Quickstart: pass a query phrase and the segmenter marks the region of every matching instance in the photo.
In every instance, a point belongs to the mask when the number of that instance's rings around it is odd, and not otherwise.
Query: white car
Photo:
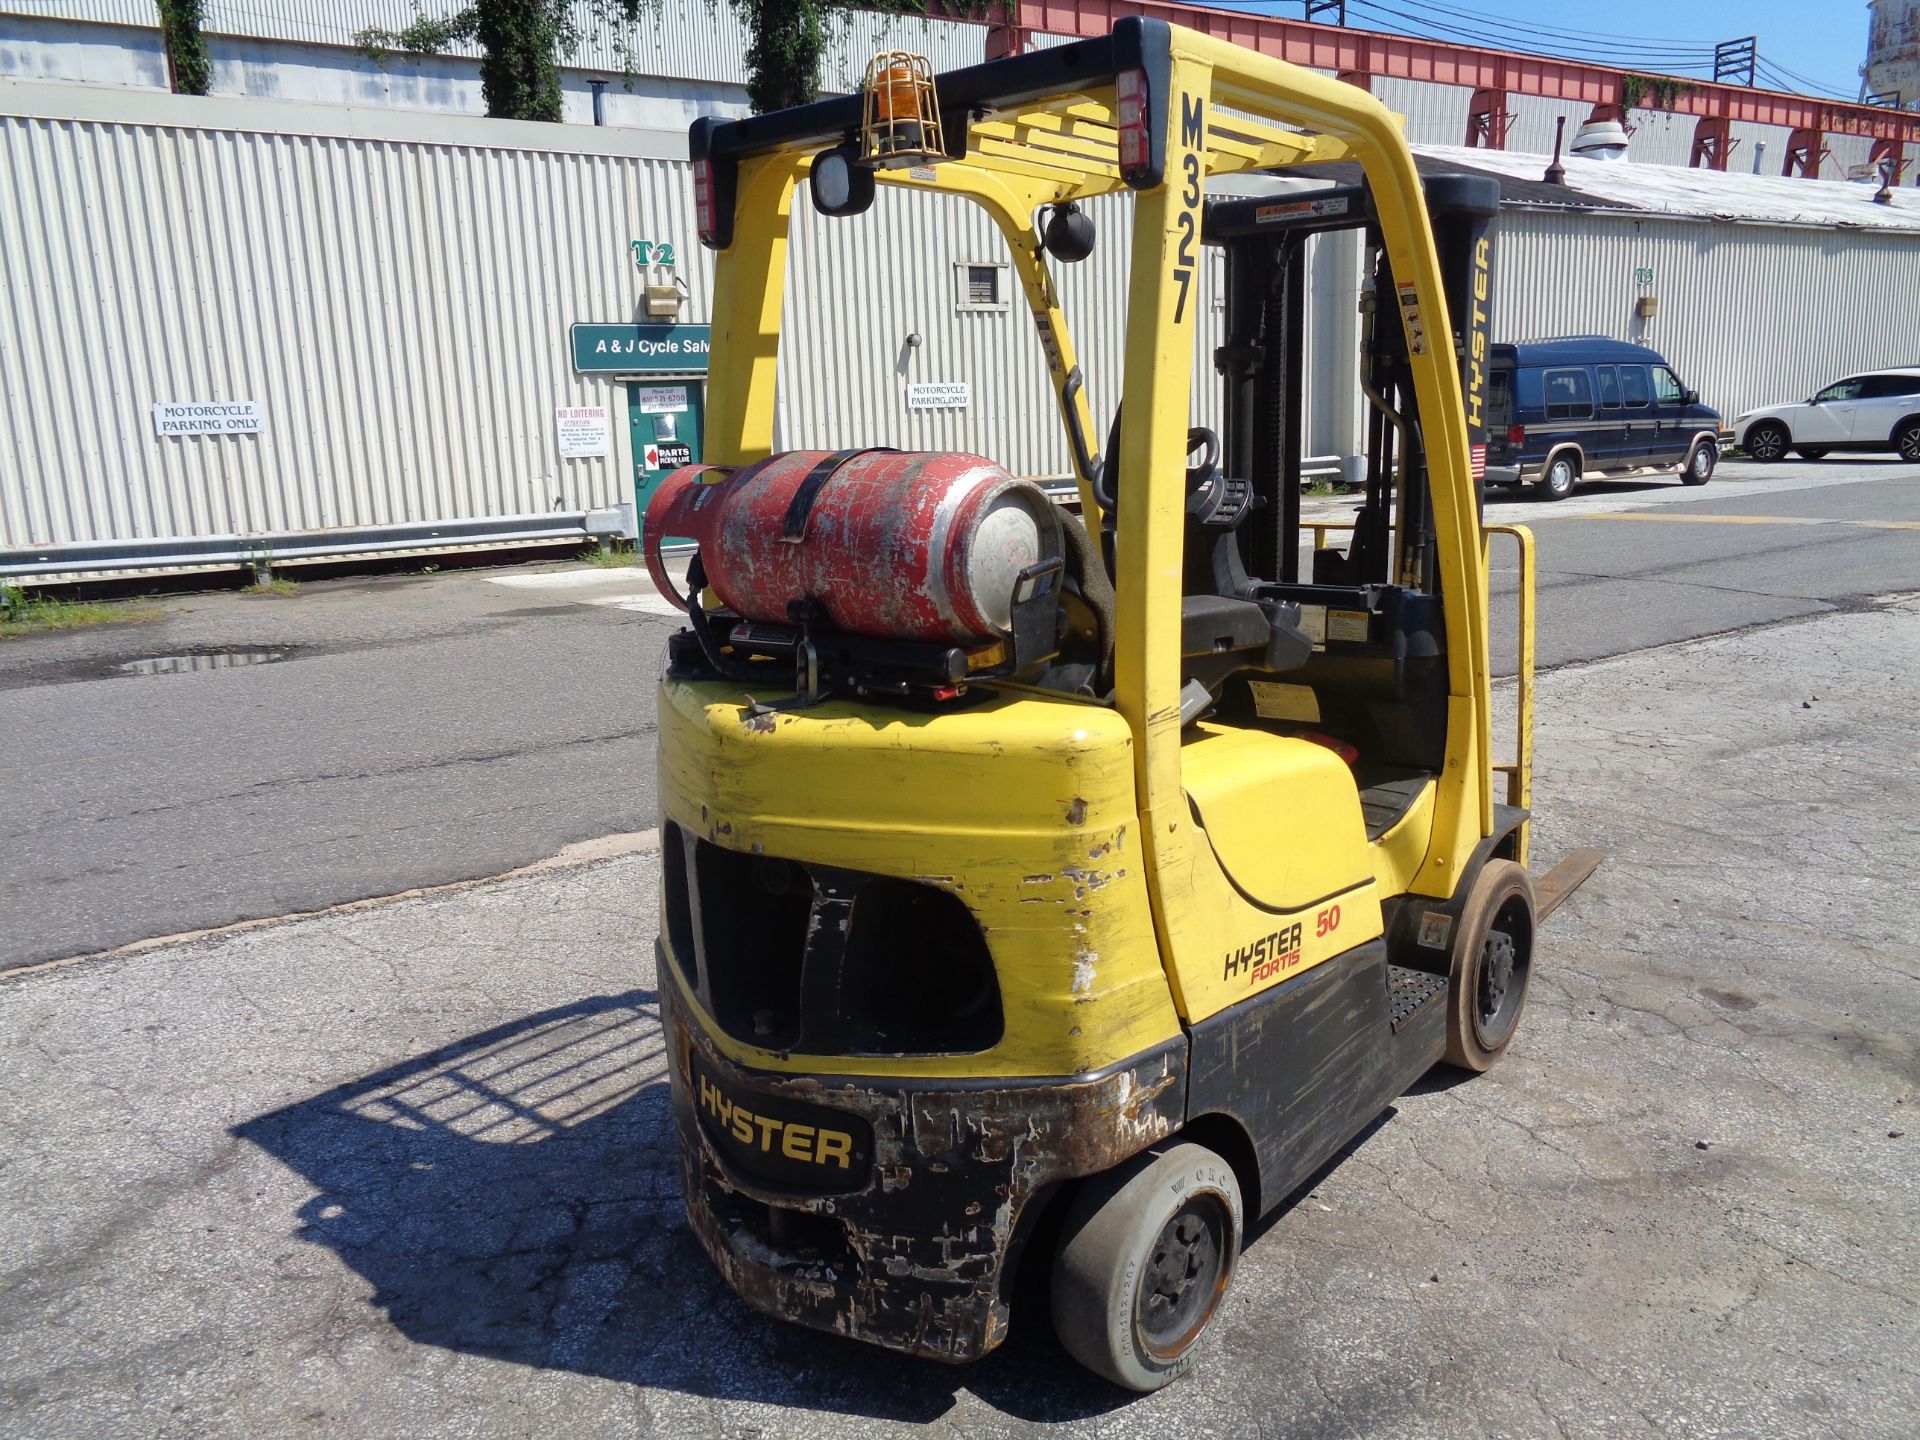
[[[1737,444],[1750,458],[1769,462],[1784,459],[1791,450],[1806,459],[1817,460],[1834,451],[1893,451],[1906,461],[1920,462],[1920,367],[1902,367],[1858,374],[1830,385],[1805,402],[1765,406],[1739,414],[1733,424]]]

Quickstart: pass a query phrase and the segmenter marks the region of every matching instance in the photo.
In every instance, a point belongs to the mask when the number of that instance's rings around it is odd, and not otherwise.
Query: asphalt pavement
[[[1552,1436],[1908,1440],[1920,1409],[1920,1167],[1914,1164],[1920,953],[1912,934],[1913,714],[1920,705],[1920,600],[1909,598],[1560,669],[1541,681],[1536,866],[1588,845],[1610,859],[1547,925],[1526,1018],[1507,1058],[1482,1078],[1431,1075],[1251,1238],[1228,1309],[1192,1373],[1162,1394],[1135,1400],[1073,1367],[1038,1309],[1021,1309],[1006,1347],[967,1370],[908,1360],[758,1318],[730,1294],[691,1242],[680,1211],[664,1089],[652,955],[658,859],[644,853],[0,979],[6,1082],[0,1089],[0,1430],[13,1437],[583,1436],[857,1440],[899,1434],[1531,1440]]]
[[[161,936],[502,872],[585,840],[653,824],[654,682],[674,620],[641,571],[548,564],[308,583],[292,596],[211,593],[167,601],[162,621],[0,642],[0,968],[87,953]],[[1705,490],[1662,479],[1588,485],[1567,502],[1495,497],[1488,519],[1533,525],[1539,541],[1539,664],[1545,667],[1862,604],[1875,595],[1920,589],[1920,479],[1908,465],[1872,458],[1774,466],[1728,464]],[[1509,561],[1495,550],[1495,655],[1512,655]],[[1350,512],[1351,502],[1324,500],[1313,509],[1331,517]],[[157,661],[164,673],[130,673],[119,667]]]

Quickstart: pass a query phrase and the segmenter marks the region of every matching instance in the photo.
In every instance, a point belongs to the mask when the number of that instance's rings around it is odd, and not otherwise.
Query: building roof
[[[1876,203],[1877,184],[1781,177],[1568,156],[1561,159],[1567,176],[1565,186],[1546,185],[1541,178],[1552,160],[1547,156],[1455,146],[1415,145],[1421,171],[1450,170],[1491,175],[1501,180],[1504,205],[1589,209],[1616,209],[1688,219],[1920,233],[1920,187],[1895,188],[1891,204]]]
[[[1663,355],[1648,347],[1600,336],[1590,335],[1531,340],[1510,344],[1496,344],[1491,347],[1493,358],[1524,366],[1595,363],[1666,363]]]
[[[1530,179],[1480,162],[1492,152],[1445,147],[1429,147],[1415,144],[1413,148],[1416,166],[1422,177],[1464,174],[1483,175],[1499,181],[1502,205],[1523,205],[1588,210],[1592,209],[1632,211],[1635,206],[1583,194],[1567,186],[1547,184],[1540,178],[1550,162],[1541,158]],[[1364,173],[1359,163],[1348,161],[1291,167],[1282,173],[1287,180],[1304,179],[1332,182],[1343,185],[1358,185],[1364,182]]]

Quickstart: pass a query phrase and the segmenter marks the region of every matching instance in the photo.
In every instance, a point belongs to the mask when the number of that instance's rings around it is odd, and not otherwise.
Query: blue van
[[[1571,494],[1582,479],[1652,470],[1678,474],[1686,485],[1704,485],[1712,476],[1720,453],[1722,424],[1719,413],[1703,405],[1658,352],[1640,345],[1593,336],[1490,346],[1487,475],[1489,484],[1535,484],[1542,498],[1560,500]]]

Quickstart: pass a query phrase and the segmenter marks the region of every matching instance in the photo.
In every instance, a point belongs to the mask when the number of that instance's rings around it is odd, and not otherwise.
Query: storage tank
[[[1867,59],[1862,69],[1863,98],[1869,94],[1896,94],[1901,107],[1920,106],[1920,0],[1870,0],[1871,18]]]

